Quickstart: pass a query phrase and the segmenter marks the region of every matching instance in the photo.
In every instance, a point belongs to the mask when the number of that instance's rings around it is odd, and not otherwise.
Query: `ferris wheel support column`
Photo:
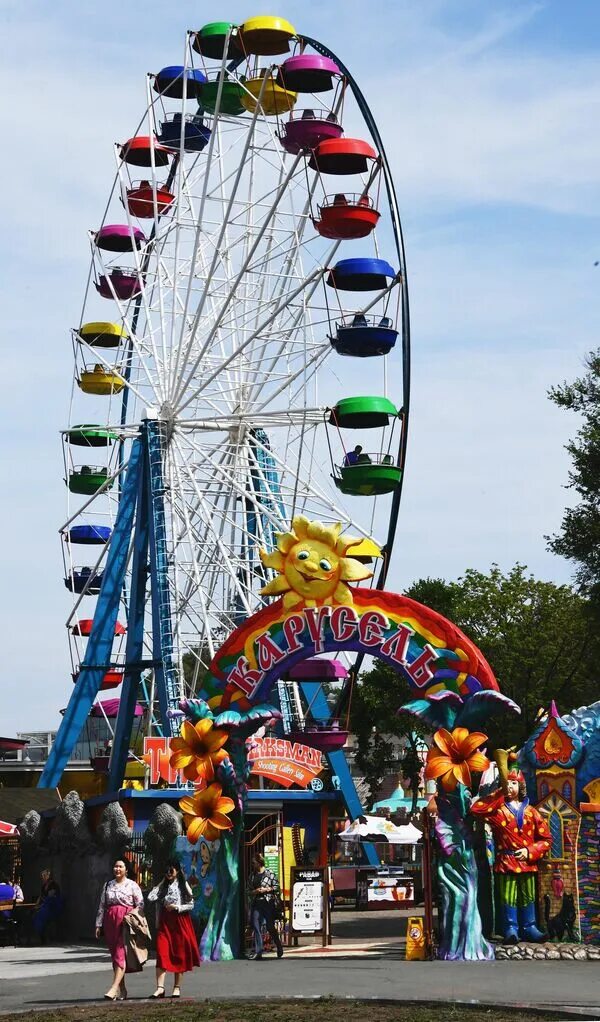
[[[47,762],[38,784],[39,788],[54,788],[58,786],[72,751],[81,733],[110,663],[120,600],[127,566],[130,538],[132,531],[137,500],[140,475],[143,464],[143,441],[139,438],[133,442],[117,517],[108,550],[105,570],[83,663]]]
[[[125,667],[109,767],[108,791],[116,791],[122,786],[128,758],[136,704],[141,680],[149,549],[148,492],[143,464],[139,476],[137,510],[133,547],[132,574],[127,621],[127,638],[125,654]]]
[[[163,473],[166,424],[154,419],[148,418],[145,423],[149,496],[149,536],[152,608],[153,657],[156,663],[156,684],[160,706],[163,736],[168,737],[172,735],[171,712],[179,713],[179,702],[183,695],[173,654],[173,636],[169,571],[169,560],[164,497],[166,489]]]
[[[364,810],[356,789],[344,751],[340,750],[325,754],[333,776],[338,776],[340,783],[340,789],[349,818],[353,820],[364,814]],[[320,685],[314,692],[314,683],[299,682],[301,689],[315,721],[327,723],[332,715],[325,695]],[[365,842],[362,846],[369,865],[380,865],[380,859],[374,844]]]

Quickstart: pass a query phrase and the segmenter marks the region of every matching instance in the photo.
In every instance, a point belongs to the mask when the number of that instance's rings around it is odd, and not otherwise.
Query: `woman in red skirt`
[[[162,999],[165,995],[165,977],[167,972],[174,973],[173,997],[181,997],[181,975],[200,965],[200,958],[198,944],[191,917],[191,911],[193,907],[193,895],[178,861],[170,861],[167,865],[164,878],[148,895],[148,900],[157,902],[157,936],[156,989],[152,997]]]

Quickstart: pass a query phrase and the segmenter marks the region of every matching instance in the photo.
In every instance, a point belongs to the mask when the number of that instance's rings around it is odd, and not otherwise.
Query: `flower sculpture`
[[[457,727],[451,732],[441,727],[433,736],[435,747],[429,750],[425,771],[426,779],[438,779],[444,791],[450,792],[455,790],[459,781],[467,788],[471,788],[471,771],[482,772],[488,768],[490,763],[486,756],[478,749],[487,740],[487,736],[480,732],[469,733],[466,728]]]
[[[269,553],[261,549],[259,553],[264,566],[275,569],[279,574],[260,591],[262,595],[283,595],[283,604],[286,611],[297,606],[313,607],[327,605],[350,605],[354,602],[351,590],[345,583],[369,578],[373,574],[354,558],[345,556],[347,550],[359,542],[357,538],[346,535],[340,538],[341,522],[328,526],[318,522],[312,522],[303,516],[296,516],[292,521],[292,531],[287,533],[275,533],[277,550]]]
[[[228,752],[223,748],[229,737],[226,731],[214,728],[212,719],[202,719],[195,723],[186,720],[183,723],[180,737],[171,739],[170,745],[172,752],[169,762],[172,768],[181,769],[185,778],[191,781],[203,780],[210,783],[215,777],[215,767],[228,758]]]
[[[217,783],[213,783],[192,797],[186,796],[180,800],[179,806],[184,815],[188,841],[193,844],[202,836],[208,841],[215,841],[221,836],[221,832],[231,830],[233,826],[233,822],[227,814],[231,813],[235,807],[234,801],[230,798],[222,795],[222,786]]]

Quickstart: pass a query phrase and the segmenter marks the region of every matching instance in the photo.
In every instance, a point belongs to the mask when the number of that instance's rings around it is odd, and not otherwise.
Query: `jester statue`
[[[520,940],[538,942],[545,938],[536,924],[535,883],[537,863],[550,849],[550,836],[547,825],[537,810],[530,805],[525,793],[525,781],[522,771],[512,768],[502,777],[503,785],[500,790],[488,796],[476,798],[471,807],[471,813],[486,820],[491,827],[495,843],[495,859],[494,870],[497,882],[498,914],[501,932],[506,943],[516,943]]]

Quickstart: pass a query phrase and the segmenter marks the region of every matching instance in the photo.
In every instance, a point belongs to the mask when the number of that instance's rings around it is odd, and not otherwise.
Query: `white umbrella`
[[[360,816],[349,825],[339,836],[343,841],[386,841],[392,844],[414,844],[421,839],[422,833],[410,823],[403,826],[396,826],[390,821],[382,817],[366,816]]]

